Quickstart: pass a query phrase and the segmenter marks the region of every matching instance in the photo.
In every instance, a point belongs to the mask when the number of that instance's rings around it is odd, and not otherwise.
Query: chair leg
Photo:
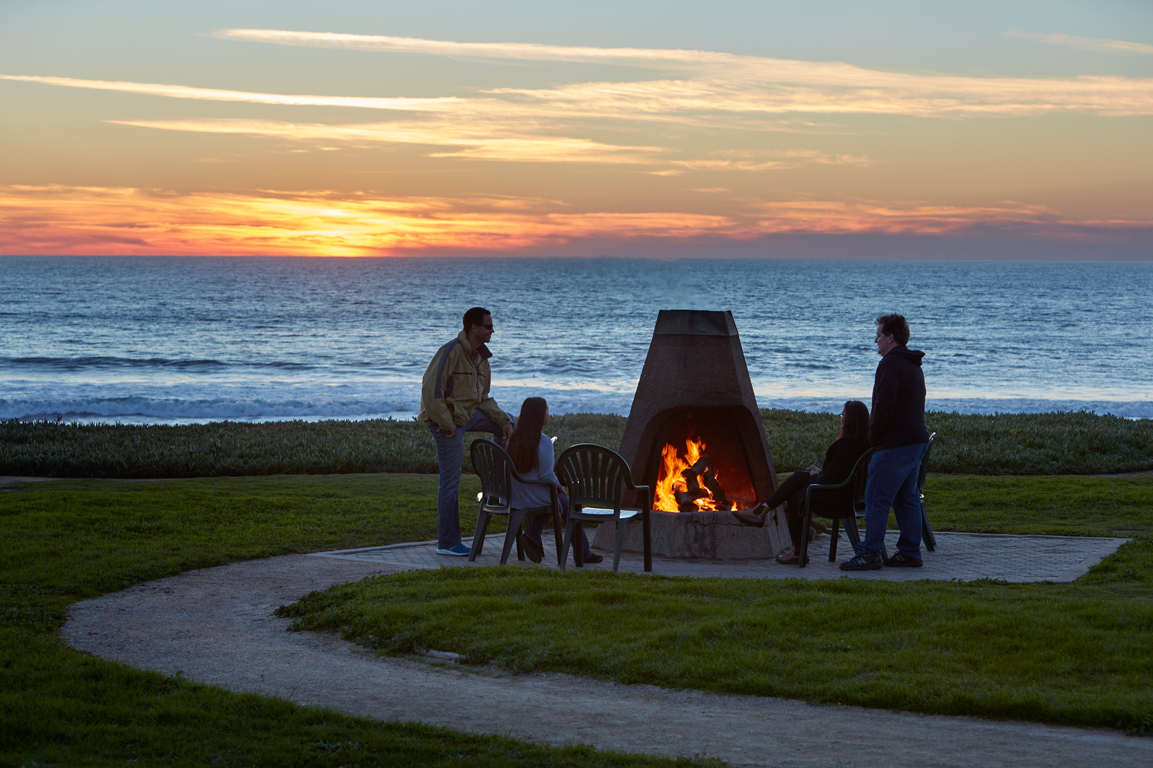
[[[836,553],[839,534],[840,519],[834,517],[831,532],[831,537],[829,559],[830,562],[835,562],[836,558]]]
[[[576,522],[571,514],[566,522],[559,564],[562,571],[566,570],[567,562],[567,557],[570,545],[572,542],[573,532]]]
[[[500,564],[505,565],[509,557],[514,542],[517,547],[518,560],[523,560],[524,556],[520,549],[519,542],[516,541],[521,523],[524,519],[525,515],[524,510],[510,510]]]
[[[651,535],[651,514],[648,508],[642,510],[642,526],[643,548],[643,568],[645,572],[652,572]]]
[[[468,557],[468,561],[475,561],[476,557],[481,553],[488,524],[492,516],[482,510],[479,514],[472,545],[470,553]]]
[[[797,553],[799,557],[798,565],[802,568],[806,566],[807,559],[808,534],[812,519],[811,509],[806,508],[802,529],[800,545],[800,551]]]
[[[936,545],[935,536],[929,521],[923,495],[920,500],[921,510],[922,532],[922,538],[926,545],[927,550],[934,553]]]
[[[623,550],[623,546],[627,532],[627,523],[618,519],[616,522],[616,542],[613,565],[613,571],[615,574],[618,570],[620,558]]]
[[[583,526],[581,522],[577,520],[574,527],[573,554],[575,565],[579,568],[583,568],[584,563],[583,552]],[[580,538],[581,544],[576,546],[575,540]]]
[[[845,531],[848,539],[853,549],[854,556],[859,551],[861,540],[856,517],[846,519],[845,524]]]
[[[558,565],[563,564],[564,560],[561,553],[562,543],[562,533],[560,525],[561,519],[558,512],[554,510],[552,514],[552,518],[554,530],[554,540],[556,545],[556,549]]]

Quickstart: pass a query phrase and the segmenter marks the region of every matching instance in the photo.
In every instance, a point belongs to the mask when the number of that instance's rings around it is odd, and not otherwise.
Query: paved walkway
[[[838,545],[837,562],[828,562],[830,538],[822,535],[810,544],[810,562],[807,567],[783,566],[771,560],[723,561],[680,560],[654,558],[653,573],[670,576],[761,578],[856,578],[905,581],[927,579],[968,581],[986,578],[1018,583],[1042,581],[1063,582],[1073,581],[1129,539],[1049,536],[938,533],[936,552],[923,551],[925,566],[919,569],[885,569],[878,571],[847,573],[837,567],[850,557],[851,547],[842,535]],[[488,566],[499,562],[504,533],[488,537],[480,555],[472,564],[467,559],[435,555],[435,541],[318,553],[314,557],[338,558],[407,569],[421,569],[461,565]],[[546,532],[544,561],[539,565],[516,561],[515,548],[508,563],[523,567],[558,567],[551,532]],[[643,573],[641,554],[622,553],[620,571]],[[604,562],[586,568],[611,571],[611,554],[604,552]],[[886,541],[889,552],[895,552],[898,532],[890,531]],[[568,567],[573,567],[571,553]]]
[[[343,556],[287,556],[193,571],[75,604],[61,636],[72,646],[112,660],[242,692],[254,692],[379,720],[417,721],[476,733],[505,735],[547,744],[589,744],[598,748],[670,756],[708,756],[736,765],[818,768],[910,765],[919,768],[953,768],[962,766],[1146,768],[1153,764],[1153,739],[1127,737],[1117,732],[810,704],[801,701],[622,685],[556,674],[517,674],[380,656],[329,635],[286,631],[289,621],[272,616],[272,610],[311,591],[377,574],[405,570],[408,566],[368,562]],[[421,547],[394,547],[389,551],[417,556]]]

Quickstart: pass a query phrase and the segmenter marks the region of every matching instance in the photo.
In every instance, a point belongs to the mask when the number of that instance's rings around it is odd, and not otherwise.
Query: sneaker
[[[898,551],[894,556],[883,561],[885,567],[903,567],[918,568],[922,567],[923,563],[921,559],[908,556]]]
[[[584,564],[595,564],[603,562],[604,558],[603,556],[595,553],[591,553],[583,557]]]
[[[884,568],[884,564],[880,555],[869,553],[863,553],[855,556],[847,562],[840,564],[840,569],[844,571],[878,570]]]
[[[471,548],[461,543],[449,548],[443,548],[439,546],[436,549],[436,553],[439,555],[460,556],[465,557],[471,554]]]

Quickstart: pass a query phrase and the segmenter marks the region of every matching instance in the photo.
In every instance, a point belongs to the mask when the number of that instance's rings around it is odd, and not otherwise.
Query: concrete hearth
[[[777,555],[777,528],[772,518],[764,528],[758,529],[743,525],[734,519],[730,512],[672,513],[653,511],[651,520],[652,552],[656,557],[728,560],[768,559]],[[615,549],[615,526],[609,522],[598,526],[591,542],[594,548],[612,553]],[[637,521],[628,523],[624,550],[630,552],[642,552],[641,523]]]

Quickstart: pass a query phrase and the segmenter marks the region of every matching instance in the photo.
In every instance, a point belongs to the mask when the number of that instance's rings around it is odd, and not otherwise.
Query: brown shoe
[[[758,505],[748,512],[734,511],[730,514],[744,525],[763,529],[767,515],[767,511],[763,503]]]
[[[776,556],[775,561],[780,564],[791,565],[800,563],[800,556],[790,547]]]
[[[832,533],[831,529],[816,521],[812,521],[812,526],[810,529],[810,539],[814,538],[818,535],[825,534],[831,534]],[[840,530],[837,533],[838,540],[840,536]]]
[[[521,551],[534,563],[541,563],[543,554],[542,547],[525,534],[517,534],[517,541]]]

